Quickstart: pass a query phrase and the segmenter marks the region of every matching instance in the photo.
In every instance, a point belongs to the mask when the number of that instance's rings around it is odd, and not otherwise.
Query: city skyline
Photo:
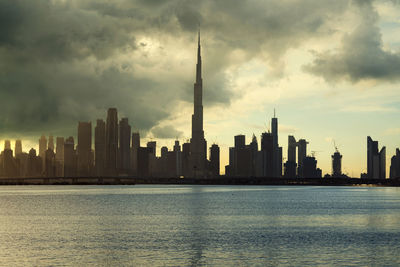
[[[389,174],[390,159],[399,145],[400,135],[398,120],[400,97],[398,92],[399,68],[399,6],[395,2],[385,1],[362,2],[352,1],[322,2],[318,4],[307,3],[297,7],[272,1],[268,6],[261,3],[245,10],[240,5],[222,9],[216,4],[199,3],[191,7],[183,6],[174,14],[169,14],[163,9],[156,10],[156,15],[167,14],[167,23],[158,26],[139,24],[138,29],[130,27],[136,18],[128,18],[123,13],[111,12],[111,6],[90,5],[91,0],[69,4],[63,1],[54,1],[45,8],[39,3],[22,2],[28,9],[9,3],[9,16],[8,33],[1,44],[3,60],[1,91],[0,149],[3,150],[3,139],[22,139],[24,151],[28,152],[31,146],[38,149],[37,140],[41,134],[78,138],[75,130],[77,121],[91,121],[93,133],[96,119],[103,116],[107,107],[117,107],[121,117],[129,117],[132,130],[141,132],[143,142],[156,138],[159,146],[173,147],[176,136],[182,143],[191,137],[189,116],[192,112],[192,95],[193,67],[196,62],[193,52],[199,20],[202,26],[204,69],[204,118],[205,138],[210,143],[218,143],[221,150],[221,168],[229,162],[229,149],[233,144],[233,136],[244,134],[248,139],[255,133],[258,139],[268,128],[275,107],[280,121],[280,144],[285,156],[287,149],[286,135],[309,141],[309,150],[317,151],[318,164],[324,173],[330,172],[335,140],[342,155],[342,170],[352,176],[358,177],[360,173],[367,171],[365,137],[370,136],[386,148],[386,174]],[[94,41],[91,45],[75,40],[71,32],[83,33],[72,21],[73,15],[78,13],[88,21],[89,32],[100,32],[104,28],[107,42],[91,35],[86,39]],[[52,11],[68,22],[71,29],[58,30],[64,26],[57,18],[43,40],[43,31],[38,27]],[[13,24],[12,16],[24,15],[25,11],[32,15],[20,22],[25,28]],[[250,11],[255,21],[243,26],[238,18]],[[151,7],[135,2],[138,12],[145,14]],[[225,15],[223,22],[219,23],[211,16],[217,11]],[[108,30],[120,24],[126,26],[113,34]],[[299,11],[297,17],[290,13],[291,8]],[[290,21],[294,19],[298,21],[294,27]],[[115,9],[121,11],[125,3]],[[278,18],[287,18],[289,24]],[[66,38],[57,39],[57,33]],[[161,6],[176,5],[172,2]],[[61,10],[68,7],[70,13]],[[23,59],[27,64],[19,65]],[[372,60],[361,61],[364,57]],[[194,14],[188,17],[181,14]]]

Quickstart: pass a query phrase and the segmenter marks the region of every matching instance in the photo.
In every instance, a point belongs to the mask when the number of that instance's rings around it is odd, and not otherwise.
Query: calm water
[[[197,265],[277,266],[309,265],[322,266],[330,265],[359,266],[400,266],[400,188],[332,187],[229,186],[139,186],[16,186],[0,187],[0,265],[48,265],[55,266],[62,265],[85,266],[89,265],[114,266],[146,265],[157,266]]]

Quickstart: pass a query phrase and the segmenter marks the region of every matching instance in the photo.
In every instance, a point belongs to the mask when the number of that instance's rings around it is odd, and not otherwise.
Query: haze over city
[[[386,167],[389,174],[390,159],[399,145],[400,131],[398,118],[400,95],[398,90],[400,74],[400,6],[398,1],[249,1],[203,1],[199,2],[163,1],[55,1],[0,1],[1,32],[0,43],[0,74],[0,149],[3,150],[4,139],[22,139],[25,151],[38,147],[38,139],[43,134],[57,136],[76,136],[78,121],[94,121],[98,118],[105,118],[107,107],[117,107],[120,117],[128,117],[133,130],[140,132],[143,142],[156,140],[158,148],[165,145],[172,148],[176,138],[182,143],[191,138],[191,115],[193,111],[193,84],[196,68],[197,30],[201,28],[203,71],[204,134],[209,145],[215,142],[221,147],[221,173],[229,159],[228,149],[234,145],[234,135],[245,134],[248,142],[253,134],[260,138],[262,132],[269,130],[275,108],[279,119],[279,143],[286,155],[288,134],[309,141],[309,151],[313,150],[323,173],[330,173],[334,139],[342,156],[342,171],[356,178],[367,169],[366,136],[370,136],[382,146],[386,146]]]

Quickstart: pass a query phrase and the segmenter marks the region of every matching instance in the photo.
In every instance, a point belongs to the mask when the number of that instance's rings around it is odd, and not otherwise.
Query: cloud
[[[152,134],[154,138],[166,139],[179,138],[182,136],[183,132],[176,130],[173,126],[169,125],[165,126],[157,126],[152,128],[151,131]]]
[[[378,26],[379,17],[371,1],[357,1],[359,10],[361,17],[359,24],[350,34],[345,34],[342,40],[341,46],[337,51],[313,52],[315,57],[314,61],[310,64],[304,66],[304,70],[308,72],[322,77],[329,82],[336,82],[342,80],[348,80],[354,83],[363,80],[396,81],[400,81],[400,53],[387,50],[384,49],[380,29]]]
[[[232,73],[242,64],[255,58],[265,62],[265,68],[280,74],[285,66],[282,59],[288,50],[300,46],[303,42],[329,35],[334,30],[329,20],[346,10],[348,0],[328,1],[293,1],[233,0],[213,1],[173,0],[169,1],[127,0],[78,0],[66,1],[56,0],[18,1],[0,0],[0,130],[3,136],[19,133],[30,135],[49,133],[56,135],[70,135],[76,132],[77,121],[105,118],[107,107],[117,107],[120,115],[129,117],[131,125],[142,132],[146,132],[173,116],[180,101],[191,105],[193,97],[193,88],[196,48],[196,32],[200,22],[202,31],[204,88],[204,104],[206,108],[215,105],[228,106],[235,99],[240,98],[241,94],[232,91]]]

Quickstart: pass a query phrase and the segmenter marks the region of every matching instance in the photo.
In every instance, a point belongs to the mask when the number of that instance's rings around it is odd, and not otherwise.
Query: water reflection
[[[267,266],[344,265],[355,264],[365,266],[400,265],[398,249],[400,242],[400,190],[396,188],[305,187],[177,186],[83,187],[62,186],[58,187],[21,187],[0,187],[0,261],[2,265],[69,265],[122,266],[141,265],[153,266],[246,265]]]

